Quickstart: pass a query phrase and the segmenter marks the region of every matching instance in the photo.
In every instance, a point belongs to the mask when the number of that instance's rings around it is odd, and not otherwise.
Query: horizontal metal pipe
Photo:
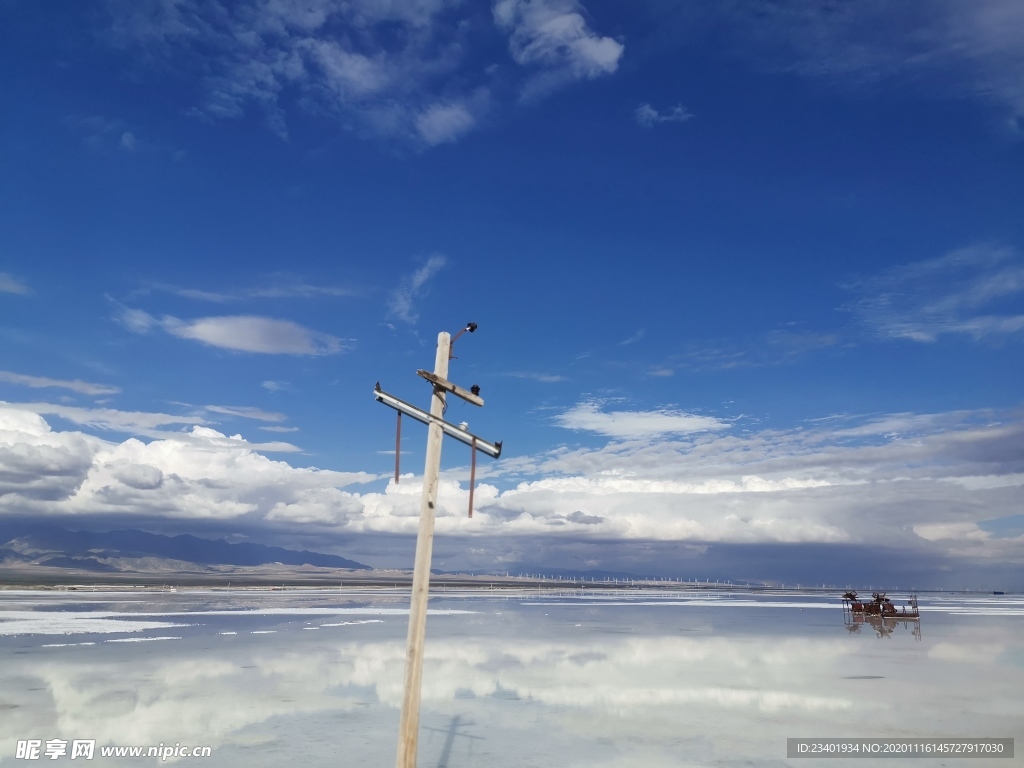
[[[427,412],[389,394],[378,388],[374,388],[374,396],[380,402],[425,424],[437,423],[444,433],[472,447],[475,439],[475,445],[476,449],[494,458],[500,458],[502,447],[502,442],[490,443],[455,425],[441,419],[436,419]]]

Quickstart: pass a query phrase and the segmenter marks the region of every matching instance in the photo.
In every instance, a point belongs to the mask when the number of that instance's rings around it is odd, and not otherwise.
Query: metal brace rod
[[[395,484],[398,485],[400,478],[400,464],[401,442],[401,421],[402,413],[400,410],[397,414],[396,441],[395,456]]]
[[[500,458],[502,447],[502,442],[491,443],[455,425],[441,419],[437,419],[421,409],[389,394],[380,389],[378,384],[374,390],[375,398],[380,402],[425,424],[437,423],[444,433],[472,447],[475,445],[476,449],[494,458]]]

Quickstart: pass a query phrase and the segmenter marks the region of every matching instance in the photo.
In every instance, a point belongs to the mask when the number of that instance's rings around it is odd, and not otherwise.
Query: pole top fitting
[[[476,331],[478,327],[478,324],[474,322],[470,322],[451,339],[449,351],[449,359],[458,359],[454,356],[453,351],[454,343],[463,333],[468,332],[472,333]]]

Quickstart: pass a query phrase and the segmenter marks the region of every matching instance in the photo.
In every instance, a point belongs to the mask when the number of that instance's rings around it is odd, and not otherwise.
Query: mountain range
[[[131,529],[104,532],[74,531],[45,523],[13,524],[0,523],[0,567],[18,567],[42,566],[111,573],[140,571],[199,570],[213,566],[257,566],[266,565],[309,566],[356,570],[373,570],[370,566],[335,555],[306,551],[299,551],[247,542],[238,543],[200,538],[189,534],[169,536]]]

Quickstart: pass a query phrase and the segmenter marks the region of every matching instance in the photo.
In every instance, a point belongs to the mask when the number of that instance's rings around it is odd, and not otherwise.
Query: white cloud
[[[226,316],[201,318],[196,320],[170,324],[167,329],[171,334],[185,338],[196,340],[209,345],[234,350],[267,354],[316,355],[339,353],[344,349],[342,340],[333,336],[310,330],[294,322],[256,316]]]
[[[259,428],[265,431],[281,433],[286,433],[297,432],[301,429],[297,427],[275,426],[264,426]]]
[[[635,111],[635,118],[638,123],[646,128],[650,128],[657,124],[669,122],[677,122],[681,123],[690,120],[694,115],[681,105],[677,105],[667,112],[661,114],[648,103],[642,103]]]
[[[718,430],[676,435],[680,425],[640,424],[646,434],[615,439],[600,448],[557,449],[538,456],[512,457],[479,468],[473,520],[466,518],[468,468],[448,470],[441,477],[437,514],[438,536],[480,537],[497,556],[517,558],[510,550],[544,540],[549,548],[586,540],[605,544],[637,542],[841,544],[935,553],[989,563],[1024,563],[1020,540],[989,533],[986,523],[1016,511],[1024,501],[1024,424],[1016,413],[965,412],[944,414],[899,414],[862,419],[846,418],[841,430],[828,421],[797,429],[736,433]],[[111,515],[211,520],[244,519],[246,525],[314,526],[342,534],[416,534],[421,482],[410,474],[379,492],[352,492],[348,486],[377,479],[371,475],[300,468],[266,458],[262,452],[298,450],[288,444],[258,444],[199,425],[186,432],[158,431],[188,419],[160,414],[131,414],[39,404],[0,404],[0,513],[56,515]],[[85,425],[143,434],[153,439],[114,442],[73,431],[54,431],[38,413],[59,415]]]
[[[713,417],[706,417],[665,409],[649,411],[603,411],[597,402],[583,402],[555,417],[555,424],[568,429],[588,431],[615,438],[634,438],[673,434],[687,434],[726,429],[729,424]]]
[[[443,143],[455,142],[471,129],[475,123],[475,119],[465,105],[459,104],[434,104],[423,111],[416,119],[416,127],[419,134],[426,144],[433,146]]]
[[[978,540],[984,541],[989,538],[988,534],[972,522],[948,522],[950,523],[922,524],[913,526],[913,531],[920,537],[929,541],[939,541]]]
[[[509,49],[517,64],[539,70],[527,84],[523,95],[530,97],[546,92],[574,80],[594,78],[616,72],[625,47],[612,38],[600,36],[591,29],[583,15],[584,9],[580,0],[496,0],[493,11],[496,24],[510,34]]]
[[[338,515],[357,506],[339,488],[373,479],[370,475],[298,468],[264,457],[258,450],[284,450],[288,444],[255,444],[196,425],[189,433],[167,434],[148,443],[132,438],[118,444],[76,432],[54,432],[42,418],[16,405],[0,403],[0,512],[63,515],[116,514],[143,517],[148,516],[219,519],[266,514],[278,503],[288,503],[317,489],[332,489]]]
[[[262,286],[222,292],[190,288],[181,288],[171,285],[158,283],[150,286],[155,289],[168,292],[186,298],[214,303],[226,303],[264,298],[310,298],[322,296],[329,297],[349,297],[357,295],[357,291],[343,286],[321,285],[313,285],[283,278],[277,278],[270,283]]]
[[[556,383],[566,381],[566,377],[561,375],[536,372],[511,372],[505,375],[515,378],[526,379],[542,383]]]
[[[121,148],[127,151],[134,151],[137,147],[137,140],[133,133],[125,131],[127,132],[122,133],[119,143]]]
[[[853,284],[848,288],[860,294],[860,299],[846,307],[876,334],[884,338],[899,338],[922,342],[934,342],[945,335],[958,335],[980,340],[985,338],[1005,336],[1024,330],[1024,265],[1011,248],[986,245],[976,245],[954,251],[940,257],[890,268],[874,276]]]
[[[116,394],[122,391],[117,387],[91,383],[79,380],[63,380],[19,374],[6,371],[0,371],[0,381],[36,388],[62,388],[88,395],[99,395]]]
[[[260,385],[269,392],[278,392],[287,389],[287,384],[270,380],[266,380]]]
[[[306,328],[294,322],[258,316],[222,316],[183,320],[170,316],[158,319],[141,310],[123,309],[118,318],[130,331],[144,334],[156,326],[177,337],[199,341],[210,346],[239,351],[267,354],[316,355],[334,354],[346,351],[345,343],[342,339]]]
[[[415,308],[415,301],[426,293],[427,282],[438,272],[447,265],[448,261],[444,255],[434,254],[428,259],[424,265],[402,280],[401,284],[392,294],[389,301],[389,309],[390,315],[406,323],[413,324],[418,321],[418,314]]]
[[[201,105],[193,113],[204,119],[234,119],[253,107],[262,112],[268,128],[286,140],[289,132],[285,104],[297,104],[320,117],[327,117],[363,136],[408,141],[423,148],[457,140],[477,125],[477,117],[491,99],[528,78],[528,90],[614,72],[623,46],[590,30],[579,0],[550,0],[515,3],[499,2],[493,14],[484,15],[480,7],[451,0],[419,0],[415,2],[382,2],[375,0],[288,2],[269,0],[242,5],[210,0],[136,0],[130,3],[115,3],[109,42],[143,50],[147,58],[197,75],[203,93]],[[483,46],[493,33],[492,22],[510,35],[513,57],[530,72],[511,65],[495,64]]]
[[[211,412],[244,418],[270,422],[278,422],[283,421],[287,418],[284,414],[275,412],[268,412],[255,407],[243,406],[229,406],[207,405],[204,409]]]
[[[203,417],[197,414],[176,415],[152,412],[135,412],[106,408],[85,408],[60,404],[38,402],[36,403],[0,403],[0,407],[21,410],[37,414],[54,415],[79,425],[97,429],[143,434],[164,427],[178,425],[199,425],[208,423]]]
[[[6,273],[0,273],[0,292],[25,295],[30,293],[28,286],[22,281]]]

